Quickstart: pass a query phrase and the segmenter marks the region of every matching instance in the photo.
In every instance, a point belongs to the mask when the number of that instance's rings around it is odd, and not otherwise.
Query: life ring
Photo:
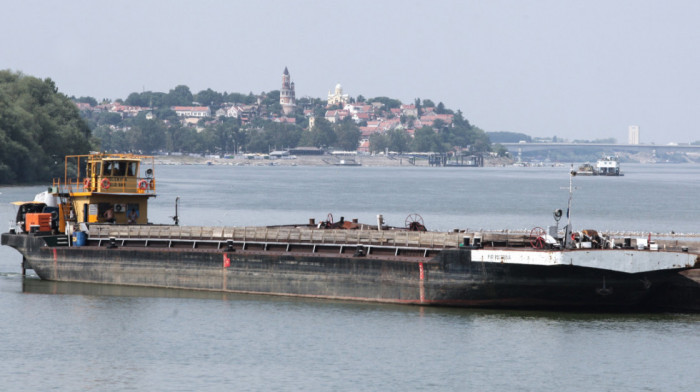
[[[149,183],[149,185],[151,190],[155,190],[155,180],[153,179],[151,179]]]
[[[85,178],[83,183],[84,187],[85,190],[89,190],[90,188],[91,181],[90,178]]]
[[[101,188],[105,190],[109,189],[111,185],[111,183],[109,179],[107,178],[103,178],[101,182]]]
[[[142,179],[143,180],[140,180],[138,184],[138,188],[141,190],[146,190],[148,187],[148,182],[146,180]]]

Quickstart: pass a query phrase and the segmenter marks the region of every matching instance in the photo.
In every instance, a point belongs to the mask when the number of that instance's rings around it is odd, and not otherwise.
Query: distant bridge
[[[594,143],[500,143],[512,153],[523,152],[530,152],[552,150],[582,150],[599,151],[601,150],[613,152],[624,152],[633,153],[647,151],[655,151],[659,153],[668,153],[672,152],[689,153],[700,153],[700,145],[666,145],[644,144],[616,144]]]

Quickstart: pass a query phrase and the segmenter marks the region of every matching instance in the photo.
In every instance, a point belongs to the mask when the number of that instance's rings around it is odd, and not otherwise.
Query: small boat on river
[[[604,156],[593,165],[589,163],[582,164],[579,168],[577,174],[587,176],[622,176],[624,175],[620,170],[619,158],[615,156]]]

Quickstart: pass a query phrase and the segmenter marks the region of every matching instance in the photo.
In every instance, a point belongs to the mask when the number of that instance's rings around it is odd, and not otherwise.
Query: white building
[[[628,136],[628,144],[633,145],[638,145],[639,143],[639,126],[634,125],[630,125],[629,127]]]
[[[195,106],[174,106],[170,108],[179,116],[182,117],[196,117],[198,118],[211,117],[211,111],[209,107]]]
[[[329,90],[328,95],[328,99],[327,106],[339,105],[342,107],[349,102],[349,94],[343,94],[343,90],[341,85],[337,83],[333,95]]]

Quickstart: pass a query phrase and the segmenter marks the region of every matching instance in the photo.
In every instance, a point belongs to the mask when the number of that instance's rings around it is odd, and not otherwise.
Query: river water
[[[0,390],[57,390],[306,391],[404,391],[408,390],[555,391],[695,391],[700,381],[697,365],[700,355],[700,314],[601,314],[432,308],[125,287],[44,282],[31,275],[23,279],[20,274],[21,257],[13,250],[4,246],[0,250]],[[154,223],[170,223],[176,195],[180,197],[179,214],[182,225],[268,225],[325,219],[328,213],[373,224],[381,213],[388,224],[403,226],[408,213],[420,213],[428,229],[501,229],[524,230],[553,224],[552,210],[566,207],[569,181],[567,167],[525,168],[303,167],[157,166],[158,196],[150,205],[149,218]],[[625,177],[574,177],[573,227],[616,231],[700,233],[700,165],[624,165]],[[45,186],[0,187],[0,222],[10,222],[14,213],[10,201],[30,199]]]

